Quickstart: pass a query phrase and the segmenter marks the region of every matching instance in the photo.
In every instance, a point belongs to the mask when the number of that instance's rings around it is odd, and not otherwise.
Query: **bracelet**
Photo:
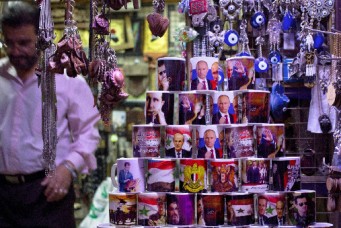
[[[74,181],[77,180],[78,175],[76,171],[69,163],[65,161],[66,162],[63,162],[64,167],[70,172],[72,176]]]

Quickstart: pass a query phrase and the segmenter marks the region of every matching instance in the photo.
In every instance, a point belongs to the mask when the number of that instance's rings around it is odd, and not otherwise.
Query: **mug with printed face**
[[[239,164],[238,159],[214,159],[216,160],[211,160],[209,161],[210,179],[211,191],[214,192],[229,192],[238,191],[239,186],[240,182],[239,173]]]
[[[165,157],[168,158],[192,158],[192,149],[193,145],[192,134],[192,127],[188,125],[169,125],[165,127],[166,134],[165,145]]]
[[[119,158],[113,165],[111,169],[111,177],[113,185],[117,188],[119,192],[145,192],[145,179],[144,160],[141,158]]]
[[[312,190],[300,190],[296,191],[288,192],[287,194],[288,216],[288,223],[291,225],[295,225],[298,227],[306,227],[315,223],[316,219],[316,192]]]
[[[190,77],[191,81],[190,90],[219,90],[222,86],[224,80],[224,76],[223,69],[219,65],[219,60],[215,57],[211,57],[202,56],[198,57],[194,57],[190,59],[190,63],[191,67],[190,72]]]
[[[170,225],[184,226],[185,225],[191,225],[195,224],[195,194],[191,193],[167,193],[166,196],[167,219],[167,224]]]
[[[174,93],[173,93],[166,91],[147,91],[146,94],[145,112],[145,116],[146,124],[155,124],[166,125],[173,124],[174,118]]]
[[[135,226],[137,223],[137,197],[136,193],[109,193],[109,213],[110,223],[113,225]]]
[[[241,57],[236,57],[228,58],[226,61],[226,75],[228,82],[228,90],[238,90],[253,89],[254,87],[255,74],[254,63],[255,59],[252,57],[247,56],[243,56]]]
[[[166,223],[166,193],[156,192],[146,192],[142,193],[143,192],[137,194],[138,202],[138,224],[144,226],[164,226]]]
[[[262,192],[269,190],[270,167],[270,159],[262,158],[246,158],[242,160],[242,191],[246,191],[255,193]]]
[[[284,156],[285,146],[285,140],[284,135],[285,137],[284,128],[284,124],[256,124],[255,127],[256,142],[257,152],[257,157],[262,158],[269,158],[282,157]]]
[[[157,68],[156,72],[157,76],[157,87],[159,91],[185,91],[186,89],[186,79],[187,81],[186,72],[186,61],[184,58],[170,57],[162,57],[164,58],[159,58],[157,61]]]
[[[221,193],[199,193],[198,192],[196,201],[197,203],[197,225],[212,226],[224,225],[224,199],[225,196]]]
[[[257,215],[258,224],[263,225],[279,226],[282,225],[287,224],[286,200],[286,193],[284,192],[267,192],[263,193],[257,194],[257,204],[256,202],[257,207],[257,211],[256,215]]]
[[[291,191],[300,190],[301,180],[300,161],[300,157],[278,157],[280,158],[276,158],[272,159],[272,177],[270,185],[271,186],[271,190],[278,191]]]

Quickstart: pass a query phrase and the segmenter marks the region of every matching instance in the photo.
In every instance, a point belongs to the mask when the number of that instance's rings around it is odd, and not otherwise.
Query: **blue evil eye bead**
[[[295,22],[294,18],[291,13],[290,11],[287,11],[284,16],[282,22],[282,29],[283,31],[287,31],[291,29],[291,27],[292,29]]]
[[[269,57],[270,63],[273,64],[279,64],[277,63],[281,62],[281,56],[279,52],[277,51],[272,51],[271,53],[270,51]]]
[[[239,40],[239,36],[237,32],[238,31],[233,30],[229,30],[225,33],[224,37],[224,41],[227,45],[233,47],[231,46],[235,46],[238,42]]]
[[[251,54],[245,51],[241,52],[235,55],[238,56],[251,56]]]
[[[254,28],[259,28],[265,24],[266,23],[266,19],[265,15],[261,12],[256,12],[251,18],[251,26]]]
[[[255,60],[255,71],[259,73],[263,73],[268,71],[269,67],[269,63],[267,59],[262,57],[260,57]]]
[[[324,42],[324,37],[322,33],[316,33],[313,38],[314,42],[314,49],[320,49],[322,46]]]

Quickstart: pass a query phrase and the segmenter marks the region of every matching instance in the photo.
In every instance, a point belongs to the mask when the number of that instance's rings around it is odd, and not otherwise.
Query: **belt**
[[[0,182],[4,183],[13,184],[20,184],[32,182],[38,179],[41,179],[45,177],[45,171],[43,170],[31,174],[27,174],[21,175],[22,174],[12,175],[8,175],[0,174]]]

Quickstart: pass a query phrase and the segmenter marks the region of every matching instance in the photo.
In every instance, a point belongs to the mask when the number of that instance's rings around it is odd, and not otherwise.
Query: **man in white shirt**
[[[38,86],[38,79],[35,73],[38,57],[36,47],[39,19],[39,10],[28,3],[21,2],[10,4],[2,15],[1,22],[7,57],[0,60],[0,190],[0,227],[75,227],[74,208],[75,194],[72,181],[78,172],[86,173],[96,168],[96,160],[94,153],[100,138],[96,125],[100,117],[97,108],[93,107],[93,96],[89,87],[82,77],[72,78],[65,75],[56,74],[56,83],[57,115],[56,124],[58,141],[56,149],[55,172],[52,176],[45,176],[45,162],[43,156],[42,119],[42,99],[41,90]]]

